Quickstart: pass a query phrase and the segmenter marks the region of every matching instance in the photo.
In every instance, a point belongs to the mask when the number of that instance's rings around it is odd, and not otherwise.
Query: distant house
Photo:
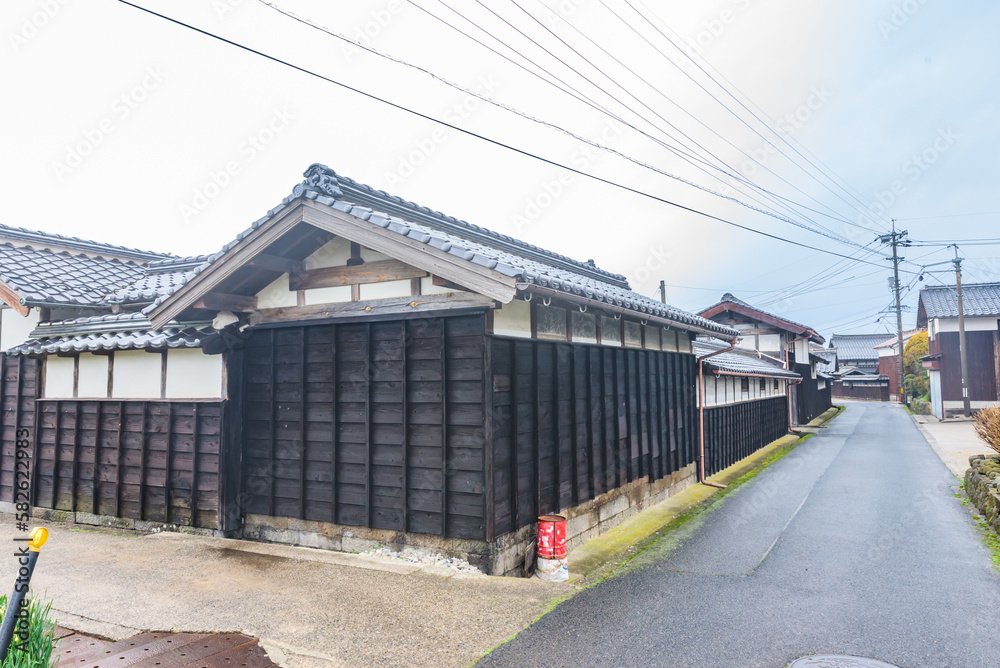
[[[799,374],[801,381],[791,386],[789,397],[792,420],[797,424],[805,424],[831,407],[831,388],[828,379],[821,375],[818,367],[827,365],[829,361],[812,353],[810,344],[824,344],[826,340],[812,328],[764,311],[738,299],[730,293],[726,293],[719,302],[701,311],[700,316],[737,330],[740,334],[739,347],[777,361],[787,369]]]
[[[872,400],[877,401],[890,401],[889,378],[885,375],[868,373],[854,366],[842,367],[837,371],[833,380],[833,397],[838,398]]]
[[[890,395],[893,401],[899,401],[901,395],[900,380],[900,351],[898,343],[899,339],[898,334],[874,347],[879,357],[878,373],[888,378]],[[912,336],[923,330],[916,329],[903,332],[903,350]]]
[[[934,415],[940,418],[961,412],[963,408],[962,384],[958,325],[958,300],[955,286],[925,287],[920,293],[917,322],[918,327],[927,327],[930,353],[922,360],[929,373],[931,393],[931,408]],[[1000,393],[998,383],[1000,376],[1000,283],[963,284],[963,306],[965,321],[968,370],[968,388],[971,407],[976,409],[997,403]]]
[[[879,358],[876,346],[886,341],[892,335],[887,333],[881,334],[852,334],[848,335],[838,334],[832,335],[830,339],[830,347],[836,349],[839,362],[842,366],[852,366],[866,373],[873,374],[878,374]]]

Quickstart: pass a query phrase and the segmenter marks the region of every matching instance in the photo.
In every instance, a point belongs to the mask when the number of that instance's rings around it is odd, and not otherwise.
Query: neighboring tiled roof
[[[720,306],[728,304],[733,304],[759,313],[781,322],[786,323],[800,329],[803,333],[807,330],[814,333],[818,343],[822,342],[823,338],[811,328],[782,316],[771,313],[737,298],[731,293],[726,292],[722,297],[720,301],[706,308],[699,311],[700,314],[706,313],[715,309]]]
[[[963,284],[963,309],[965,317],[1000,317],[1000,283],[984,283],[980,284]],[[926,287],[920,291],[920,315],[925,318],[958,318],[957,292],[955,286]]]
[[[793,379],[800,378],[799,374],[785,369],[777,363],[765,357],[758,356],[755,352],[736,348],[706,359],[704,363],[707,367],[730,373]],[[724,349],[729,346],[722,343],[699,339],[694,342],[694,352],[699,357]]]
[[[823,360],[818,362],[816,368],[818,373],[828,374],[834,372],[836,368],[838,359],[838,351],[835,349],[824,349],[810,349],[810,356]]]
[[[420,242],[516,279],[520,282],[542,286],[645,314],[666,318],[683,325],[698,327],[723,336],[736,336],[739,332],[726,326],[680,310],[631,291],[623,277],[597,268],[592,262],[582,263],[421,207],[339,176],[323,165],[313,165],[305,172],[306,180],[295,187],[292,194],[216,253],[205,257],[205,262],[189,271],[185,281],[199,274],[258,228],[301,197],[364,220],[414,241]],[[151,313],[184,284],[170,285],[143,313]],[[380,211],[355,203],[349,197],[379,204]],[[383,210],[398,211],[407,215],[406,219],[387,214]]]
[[[0,242],[9,241],[21,242],[26,245],[42,246],[47,245],[98,254],[141,261],[158,260],[173,257],[169,254],[147,251],[72,237],[4,225],[0,224]]]
[[[76,319],[42,324],[31,333],[34,338],[5,352],[10,356],[139,349],[196,348],[201,346],[205,338],[216,333],[211,327],[179,326],[169,326],[159,330],[152,330],[148,320],[138,312]]]
[[[841,360],[869,360],[876,361],[878,357],[875,347],[886,340],[887,334],[873,334],[831,335],[830,345],[838,350],[838,355]]]
[[[145,271],[142,266],[130,260],[108,259],[86,255],[17,246],[7,243],[0,243],[0,279],[20,295],[24,304],[29,306],[64,305],[76,305],[89,306],[98,304],[113,291],[142,277]]]
[[[876,349],[889,348],[893,348],[896,346],[899,336],[895,335],[879,344],[874,347]],[[908,341],[912,336],[923,330],[920,329],[913,329],[915,330],[903,331],[903,338],[904,342]]]
[[[105,301],[111,303],[149,303],[178,289],[194,275],[190,270],[182,269],[182,270],[154,273],[149,270],[143,276],[108,295]]]

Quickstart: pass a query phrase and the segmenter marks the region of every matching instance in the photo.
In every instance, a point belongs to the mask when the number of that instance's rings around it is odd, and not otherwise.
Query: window
[[[624,341],[626,346],[641,348],[642,346],[642,327],[639,323],[631,321],[625,321],[624,326]]]
[[[621,346],[621,320],[601,316],[601,344],[617,346]]]
[[[775,392],[779,391],[780,387],[780,382],[778,379],[774,379],[773,383],[774,389]]]
[[[759,390],[762,395],[766,390],[766,381],[763,377],[759,381]]]
[[[743,377],[745,378],[741,378],[741,393],[746,396],[749,396],[750,386],[749,382],[749,378]]]
[[[590,343],[596,343],[596,316],[578,312],[571,313],[572,331],[572,340],[575,342]]]
[[[537,338],[542,339],[567,340],[567,330],[566,309],[555,307],[538,306],[536,311],[537,325]]]

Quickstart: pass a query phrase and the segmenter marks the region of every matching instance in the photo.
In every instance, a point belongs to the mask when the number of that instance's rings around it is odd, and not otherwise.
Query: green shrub
[[[41,599],[32,597],[28,605],[29,617],[28,637],[23,639],[16,630],[7,655],[0,668],[54,668],[59,658],[53,647],[56,623],[51,617],[51,601],[43,605]],[[8,597],[3,594],[0,598],[0,614],[6,611]]]

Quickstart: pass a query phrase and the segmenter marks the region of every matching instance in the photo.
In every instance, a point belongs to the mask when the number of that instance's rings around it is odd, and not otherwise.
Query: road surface
[[[479,666],[618,666],[781,667],[806,654],[842,654],[874,658],[902,667],[994,667],[1000,665],[1000,577],[969,510],[956,497],[959,483],[898,405],[853,403],[829,427],[680,529],[633,559],[627,571],[577,595],[483,659]]]

